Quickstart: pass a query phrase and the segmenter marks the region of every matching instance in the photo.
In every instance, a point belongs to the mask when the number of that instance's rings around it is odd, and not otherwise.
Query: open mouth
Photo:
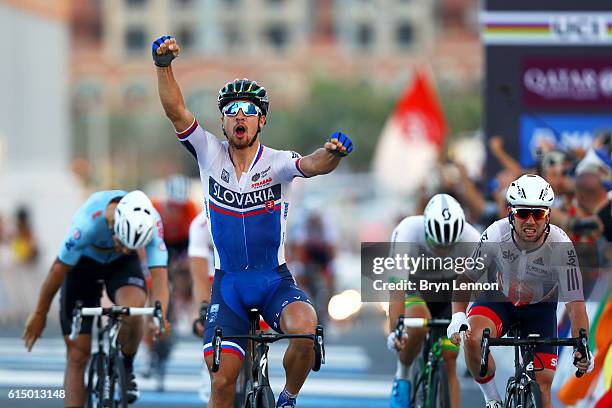
[[[534,228],[523,228],[523,232],[528,236],[532,236],[536,234],[536,229]]]
[[[242,125],[238,125],[234,128],[234,132],[237,137],[242,137],[246,135],[247,130],[246,126]]]

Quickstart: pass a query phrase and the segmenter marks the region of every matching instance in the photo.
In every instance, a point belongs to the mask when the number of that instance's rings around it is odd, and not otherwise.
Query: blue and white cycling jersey
[[[204,206],[213,243],[215,268],[226,271],[257,270],[271,270],[285,263],[284,247],[291,183],[294,177],[306,177],[299,168],[300,155],[290,151],[280,151],[259,145],[259,149],[248,169],[238,180],[229,152],[229,146],[227,140],[222,142],[212,134],[206,131],[195,120],[189,128],[177,134],[180,141],[197,160],[205,197]]]
[[[122,255],[115,250],[111,231],[108,227],[104,213],[110,201],[115,198],[125,196],[128,192],[120,190],[94,192],[77,211],[73,217],[69,231],[63,242],[58,255],[59,260],[65,264],[73,266],[77,264],[82,255],[88,257],[100,263],[105,264],[112,262]],[[147,259],[149,268],[160,267],[166,267],[168,255],[163,239],[163,227],[159,214],[154,209],[157,233],[153,233],[153,238],[146,248]]]

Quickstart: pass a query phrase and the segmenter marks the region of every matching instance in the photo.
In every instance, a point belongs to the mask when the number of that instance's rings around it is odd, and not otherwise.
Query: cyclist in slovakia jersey
[[[473,244],[478,242],[479,234],[473,226],[466,222],[462,207],[452,196],[445,194],[437,194],[431,198],[421,216],[410,216],[403,219],[393,231],[391,237],[391,256],[408,254],[415,257],[424,256],[434,258],[468,258],[473,250]],[[389,315],[389,332],[387,344],[390,350],[397,353],[398,361],[391,397],[391,408],[408,408],[411,389],[416,384],[410,384],[409,368],[419,354],[428,329],[407,329],[407,336],[397,341],[394,330],[399,316],[432,319],[450,319],[451,313],[450,296],[446,296],[418,291],[402,291],[396,290],[390,292]],[[448,375],[452,407],[458,408],[460,403],[460,392],[458,379],[456,373],[456,360],[459,349],[448,340],[444,338],[442,354]],[[418,270],[413,275],[395,276],[391,278],[395,280],[408,278],[410,281],[451,282],[458,276],[455,270]],[[438,301],[443,296],[449,301]]]
[[[68,233],[41,289],[36,309],[27,320],[23,337],[29,352],[46,325],[46,316],[54,296],[61,286],[60,319],[62,331],[67,348],[67,363],[64,382],[66,392],[65,407],[83,406],[85,402],[84,370],[89,359],[91,344],[92,317],[84,317],[79,336],[73,341],[68,338],[71,329],[72,313],[77,301],[82,301],[85,307],[99,307],[102,287],[98,285],[98,280],[103,280],[109,299],[118,305],[130,307],[144,307],[146,299],[146,287],[137,250],[144,247],[153,280],[152,298],[161,301],[163,310],[167,310],[168,298],[167,275],[167,254],[163,238],[163,227],[159,216],[146,195],[140,191],[111,190],[97,192],[91,195],[74,216]],[[122,356],[128,378],[128,401],[133,402],[139,395],[133,372],[133,361],[143,334],[142,318],[138,316],[125,316],[119,335],[122,348]]]
[[[314,333],[317,322],[316,314],[303,291],[298,288],[285,264],[284,252],[285,228],[289,210],[289,195],[292,180],[296,177],[308,177],[331,172],[352,149],[352,141],[340,132],[335,132],[322,148],[305,157],[290,151],[280,151],[265,147],[259,141],[259,134],[267,119],[269,104],[267,91],[254,81],[246,79],[230,81],[220,90],[218,98],[222,128],[227,141],[222,142],[213,135],[203,129],[186,107],[179,87],[174,77],[170,62],[181,52],[174,38],[163,35],[152,44],[152,51],[157,70],[159,96],[165,112],[177,131],[178,139],[197,161],[205,195],[204,207],[208,218],[214,251],[215,276],[204,336],[204,352],[208,366],[212,363],[212,339],[216,325],[221,327],[224,334],[246,334],[249,328],[247,311],[254,306],[275,331],[287,333]],[[222,368],[212,375],[212,392],[209,407],[230,407],[234,398],[235,384],[244,354],[246,341],[222,341]],[[286,383],[277,403],[277,407],[292,407],[314,361],[312,342],[307,340],[291,340],[285,355]]]
[[[506,199],[509,204],[509,217],[494,222],[481,236],[480,241],[472,256],[483,261],[484,268],[467,270],[458,280],[461,284],[480,281],[493,282],[499,285],[499,292],[483,292],[472,305],[466,317],[467,301],[471,290],[453,294],[453,317],[446,334],[456,344],[460,344],[459,329],[464,324],[469,327],[465,335],[465,353],[467,365],[483,393],[487,407],[501,407],[501,399],[493,381],[495,370],[493,356],[489,357],[489,369],[484,377],[479,377],[480,361],[480,343],[483,330],[489,327],[492,337],[500,337],[506,334],[510,326],[519,323],[522,335],[538,334],[542,337],[557,337],[556,320],[557,301],[564,301],[571,321],[572,337],[577,337],[581,327],[588,331],[589,322],[584,303],[581,275],[576,253],[570,240],[562,230],[549,222],[551,207],[554,200],[554,194],[549,184],[539,176],[527,174],[512,182],[506,193]],[[552,407],[550,389],[557,363],[556,346],[537,346],[535,363],[536,379],[541,389],[543,406]],[[593,358],[588,359],[576,352],[578,360],[577,367],[581,372],[592,371]]]

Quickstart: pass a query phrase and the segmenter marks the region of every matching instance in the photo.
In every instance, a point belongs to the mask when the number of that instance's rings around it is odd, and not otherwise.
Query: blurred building
[[[6,62],[0,65],[0,77],[4,79],[0,97],[0,214],[6,216],[14,213],[17,207],[22,205],[30,209],[34,235],[40,238],[41,259],[48,261],[56,254],[73,212],[78,204],[80,191],[76,182],[70,174],[69,163],[71,155],[69,93],[70,49],[69,43],[70,0],[5,0],[0,3],[0,37],[9,39],[6,43],[6,55],[10,56]]]
[[[150,61],[150,41],[163,34],[172,33],[183,47],[181,62],[176,67],[190,106],[201,104],[209,108],[218,88],[229,79],[247,76],[255,78],[271,89],[284,89],[283,93],[275,93],[275,106],[281,106],[305,94],[310,76],[321,75],[341,78],[352,77],[365,78],[381,86],[396,87],[407,82],[414,64],[430,64],[441,79],[460,84],[472,84],[480,79],[481,57],[476,18],[477,0],[158,0],[72,0],[72,77],[76,100],[96,101],[100,98],[110,106],[130,105],[158,107],[155,95],[155,72]],[[286,100],[278,100],[283,95],[292,95]]]

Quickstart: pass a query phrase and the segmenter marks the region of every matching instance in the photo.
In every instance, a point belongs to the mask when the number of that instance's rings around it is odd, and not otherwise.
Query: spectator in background
[[[595,241],[603,232],[609,235],[612,228],[612,220],[610,214],[610,201],[607,191],[603,185],[602,181],[598,174],[590,172],[585,172],[577,176],[575,182],[575,203],[568,212],[571,217],[568,222],[568,229],[571,233],[570,237],[575,241],[584,240]]]
[[[15,233],[12,239],[12,249],[15,259],[18,264],[30,264],[35,262],[38,258],[38,246],[32,230],[30,219],[30,214],[28,210],[25,206],[20,206],[16,212],[15,229]]]
[[[495,157],[503,168],[507,170],[516,175],[520,175],[526,172],[516,160],[505,151],[502,137],[498,135],[492,136],[489,140],[489,148],[494,157]]]

